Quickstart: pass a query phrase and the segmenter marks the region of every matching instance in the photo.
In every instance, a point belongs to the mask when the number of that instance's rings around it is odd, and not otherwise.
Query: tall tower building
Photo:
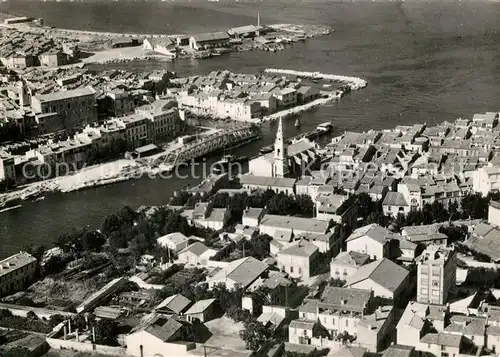
[[[23,79],[21,81],[17,83],[19,100],[19,105],[22,107],[31,105],[31,94],[29,89],[25,83]]]
[[[288,162],[288,158],[287,147],[284,140],[283,134],[282,119],[279,119],[279,124],[274,145],[274,168],[273,172],[275,177],[286,177],[289,171]]]
[[[456,285],[456,262],[457,260],[456,253],[453,249],[447,248],[437,245],[429,245],[421,255],[417,264],[417,300],[419,303],[442,304],[447,303],[449,290]]]

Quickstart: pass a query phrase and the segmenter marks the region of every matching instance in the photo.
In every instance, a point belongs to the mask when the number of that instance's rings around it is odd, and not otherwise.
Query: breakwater
[[[319,72],[312,72],[298,71],[286,69],[265,69],[265,73],[270,73],[287,75],[316,80],[325,80],[347,84],[351,90],[358,90],[367,87],[367,81],[361,78],[331,74],[326,74]]]

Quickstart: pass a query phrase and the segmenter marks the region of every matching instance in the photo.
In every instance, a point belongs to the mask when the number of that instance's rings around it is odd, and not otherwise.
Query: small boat
[[[270,146],[266,146],[260,149],[260,153],[262,154],[266,154],[272,152],[274,150],[274,146],[272,145],[268,145]]]
[[[1,209],[0,212],[1,213],[16,209],[20,208],[23,206],[21,205],[14,205],[16,206],[12,206]]]
[[[34,200],[33,202],[41,201],[45,199],[45,196],[40,196],[42,197],[39,197],[35,199]]]
[[[296,126],[294,127],[298,127],[296,128],[300,127],[301,123],[300,125],[300,120],[301,119],[297,118],[294,125]]]
[[[220,160],[216,162],[212,165],[212,173],[217,174],[221,174],[225,172],[227,172],[231,165],[238,163],[241,163],[245,161],[249,161],[247,156],[236,157],[233,155],[224,155],[221,160]]]
[[[317,129],[320,131],[328,132],[332,130],[333,128],[333,124],[330,122],[326,122],[317,126]]]

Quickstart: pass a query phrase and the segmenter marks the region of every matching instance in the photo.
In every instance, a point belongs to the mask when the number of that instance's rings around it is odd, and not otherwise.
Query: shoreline
[[[55,192],[67,193],[126,181],[148,175],[156,177],[175,169],[175,166],[167,165],[163,163],[154,167],[153,162],[155,157],[166,156],[174,152],[176,145],[172,142],[170,147],[154,157],[148,158],[146,163],[140,163],[131,159],[122,159],[86,167],[73,174],[53,178],[28,184],[10,192],[0,194],[0,208],[4,207],[13,202],[20,200],[24,201]],[[298,114],[340,99],[352,90],[358,90],[366,87],[367,81],[357,77],[340,76],[331,74],[325,74],[318,72],[306,72],[284,69],[265,69],[264,72],[290,75],[305,78],[325,79],[346,85],[347,89],[340,89],[305,104],[286,109],[258,119],[245,121],[260,125],[267,121]],[[241,146],[246,144],[248,140],[245,139],[235,145]]]

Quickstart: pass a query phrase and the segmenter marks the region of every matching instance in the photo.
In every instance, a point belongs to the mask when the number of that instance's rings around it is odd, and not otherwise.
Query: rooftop
[[[273,226],[277,228],[297,230],[323,234],[328,231],[329,223],[324,221],[318,221],[320,220],[298,217],[286,216],[266,214],[262,219],[260,225],[269,226]]]
[[[0,277],[8,274],[36,261],[35,257],[26,252],[22,251],[18,253],[0,261]]]
[[[95,95],[95,90],[91,87],[80,88],[71,90],[63,91],[40,95],[34,96],[41,102],[48,102],[68,99],[85,96]]]
[[[348,279],[345,286],[351,286],[367,279],[370,279],[379,285],[390,291],[394,292],[397,288],[401,286],[410,273],[407,270],[388,259],[384,258],[373,262],[360,267],[359,269],[353,276]]]

